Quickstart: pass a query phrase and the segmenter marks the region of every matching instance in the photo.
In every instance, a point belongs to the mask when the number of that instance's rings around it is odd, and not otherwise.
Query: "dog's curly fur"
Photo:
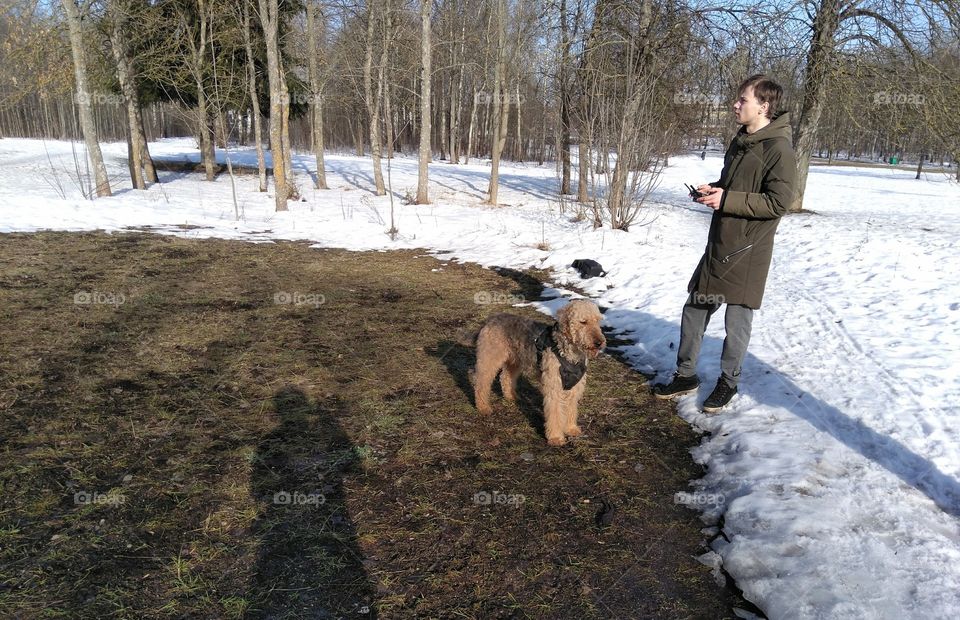
[[[491,413],[490,397],[492,384],[499,372],[502,391],[506,400],[515,401],[516,382],[521,372],[537,370],[538,355],[535,341],[543,324],[511,314],[498,314],[489,318],[477,335],[476,348],[477,361],[474,378],[475,404],[479,412],[484,415]],[[552,349],[548,348],[540,355],[539,375],[544,399],[545,432],[548,443],[553,446],[563,445],[568,437],[576,437],[582,433],[577,423],[577,405],[585,389],[586,374],[569,390],[563,390],[560,372],[560,362]],[[573,300],[557,312],[558,327],[554,336],[562,356],[571,362],[576,363],[597,357],[605,346],[606,342],[600,327],[602,316],[595,304],[587,300]]]

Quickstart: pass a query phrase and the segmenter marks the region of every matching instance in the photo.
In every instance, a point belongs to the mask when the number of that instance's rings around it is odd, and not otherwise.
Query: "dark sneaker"
[[[715,388],[705,401],[702,408],[705,413],[715,413],[721,409],[729,403],[738,390],[736,387],[731,387],[725,382],[723,378],[719,378]]]
[[[655,397],[659,399],[668,399],[695,391],[700,386],[700,381],[696,375],[685,377],[675,373],[671,381],[665,384],[658,384],[654,386],[652,392]]]

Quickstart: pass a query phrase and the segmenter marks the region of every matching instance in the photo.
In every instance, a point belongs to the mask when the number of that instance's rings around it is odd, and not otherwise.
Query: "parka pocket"
[[[754,247],[754,244],[749,244],[749,245],[728,254],[720,258],[720,263],[727,264],[731,258],[747,251]]]

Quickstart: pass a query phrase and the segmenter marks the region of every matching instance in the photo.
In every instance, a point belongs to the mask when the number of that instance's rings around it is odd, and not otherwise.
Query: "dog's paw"
[[[580,437],[583,433],[582,429],[578,426],[573,426],[565,431],[566,436],[571,437]]]
[[[547,443],[551,446],[557,447],[565,445],[567,442],[565,437],[555,437],[551,438],[548,438]]]

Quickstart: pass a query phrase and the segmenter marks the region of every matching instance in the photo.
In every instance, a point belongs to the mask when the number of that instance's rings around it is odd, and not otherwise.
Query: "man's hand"
[[[712,208],[710,209],[719,210],[724,190],[721,188],[717,188],[710,185],[702,185],[696,190],[707,195],[696,199],[694,201]]]

